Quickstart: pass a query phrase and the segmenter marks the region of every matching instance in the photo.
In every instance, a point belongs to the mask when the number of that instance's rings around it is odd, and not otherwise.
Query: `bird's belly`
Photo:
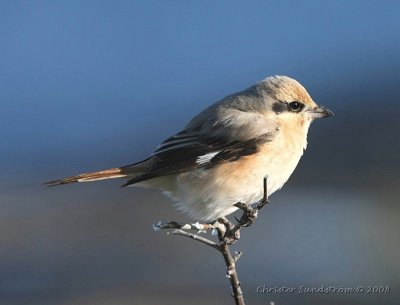
[[[211,221],[234,212],[237,208],[233,206],[235,203],[240,202],[247,204],[251,204],[262,198],[263,194],[263,180],[265,176],[268,176],[267,184],[268,196],[283,186],[295,168],[302,154],[303,148],[297,151],[289,150],[284,151],[280,150],[275,151],[267,146],[254,155],[241,158],[238,161],[225,163],[210,169],[199,169],[177,175],[175,187],[167,193],[176,200],[178,208],[193,218],[200,221]]]

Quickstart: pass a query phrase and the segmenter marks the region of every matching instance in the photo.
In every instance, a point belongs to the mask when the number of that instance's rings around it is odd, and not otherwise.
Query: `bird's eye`
[[[304,106],[302,103],[295,101],[291,102],[289,104],[290,109],[295,112],[298,112],[302,110]]]

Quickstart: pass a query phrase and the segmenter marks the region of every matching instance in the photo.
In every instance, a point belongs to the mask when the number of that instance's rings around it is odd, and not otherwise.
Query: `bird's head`
[[[292,125],[292,124],[304,126],[308,126],[315,119],[328,117],[333,115],[333,112],[326,108],[315,103],[306,90],[300,83],[293,79],[286,76],[271,76],[256,85],[265,93],[265,101],[269,114],[275,118],[278,122]]]

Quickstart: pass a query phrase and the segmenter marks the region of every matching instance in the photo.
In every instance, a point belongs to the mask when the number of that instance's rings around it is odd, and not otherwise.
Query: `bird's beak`
[[[317,106],[316,108],[310,109],[306,111],[309,117],[312,118],[323,118],[331,116],[335,115],[334,114],[332,111],[322,106]]]

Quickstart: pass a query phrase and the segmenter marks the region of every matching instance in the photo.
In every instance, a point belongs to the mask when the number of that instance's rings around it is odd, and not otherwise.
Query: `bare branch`
[[[189,233],[180,229],[174,229],[171,234],[184,236],[198,241],[211,247],[219,251],[220,251],[220,246],[216,243],[208,239],[198,235],[197,234]]]
[[[223,256],[227,269],[227,277],[229,278],[233,292],[233,295],[235,302],[236,305],[245,305],[243,293],[241,289],[241,288],[238,276],[236,269],[236,262],[234,258],[231,254],[229,249],[229,245],[227,243],[223,243],[221,244],[220,245],[220,250]]]
[[[162,229],[177,229],[192,230],[197,231],[200,233],[210,229],[214,229],[214,225],[212,224],[202,224],[198,222],[197,223],[189,224],[180,224],[174,221],[166,222],[159,221],[158,223],[154,224],[153,223],[153,228],[156,232]]]

